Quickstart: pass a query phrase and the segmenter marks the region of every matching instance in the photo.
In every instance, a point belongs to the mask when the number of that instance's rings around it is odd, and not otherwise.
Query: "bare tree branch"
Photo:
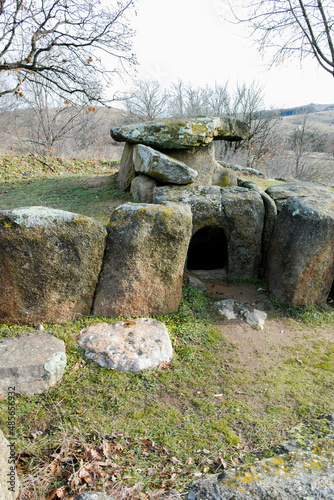
[[[114,75],[125,66],[129,67],[137,61],[131,52],[132,32],[127,15],[133,5],[134,0],[118,0],[114,6],[107,2],[97,2],[93,0],[32,0],[24,3],[20,0],[0,0],[0,72],[8,75],[6,88],[0,89],[0,96],[10,92],[20,95],[24,90],[25,81],[31,81],[34,75],[38,75],[41,82],[46,81],[53,92],[73,101],[78,98],[88,101],[104,102],[102,95],[103,85],[112,83]],[[108,60],[105,66],[100,60],[103,53],[108,54]]]
[[[301,59],[306,55],[312,55],[323,69],[334,76],[334,0],[251,0],[246,10],[246,15],[242,18],[235,15],[238,21],[250,24],[253,28],[253,32],[263,51],[271,47],[277,49],[273,57],[273,62],[281,62],[284,58],[297,54]]]

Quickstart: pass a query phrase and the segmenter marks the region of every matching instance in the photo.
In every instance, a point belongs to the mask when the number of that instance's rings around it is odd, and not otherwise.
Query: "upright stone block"
[[[0,322],[11,324],[30,324],[35,325],[45,322],[61,322],[71,320],[78,316],[90,314],[95,288],[102,262],[105,247],[106,229],[95,220],[73,213],[41,207],[28,207],[0,212]]]
[[[192,221],[190,209],[185,206],[173,204],[169,206],[127,203],[117,208],[112,214],[108,227],[108,235],[106,251],[95,298],[93,311],[94,315],[107,317],[168,314],[177,311],[181,296],[183,270],[192,229]]]
[[[320,305],[325,303],[333,285],[334,275],[334,195],[327,191],[326,195],[322,193],[298,197],[291,197],[285,200],[277,217],[268,256],[268,278],[270,291],[277,296],[280,301],[288,305],[300,306],[316,304]]]

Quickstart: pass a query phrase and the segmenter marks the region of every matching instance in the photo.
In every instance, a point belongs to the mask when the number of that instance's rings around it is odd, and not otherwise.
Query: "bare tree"
[[[209,114],[216,116],[223,116],[229,113],[231,96],[228,87],[228,81],[224,85],[220,85],[216,84],[212,89],[207,89],[206,101],[209,110]]]
[[[254,82],[250,85],[242,84],[238,84],[235,92],[226,98],[226,111],[227,115],[245,122],[248,126],[250,133],[245,141],[229,143],[225,141],[223,142],[224,150],[220,152],[221,157],[225,157],[237,152],[247,167],[264,168],[267,161],[275,154],[278,137],[278,119],[277,114],[273,111],[265,110],[263,101],[264,95],[262,87],[258,83]]]
[[[0,74],[6,74],[6,85],[1,88],[0,96],[11,93],[21,96],[24,92],[26,82],[33,81],[37,74],[40,82],[47,85],[52,92],[72,102],[80,98],[86,101],[94,101],[103,102],[102,92],[103,86],[112,82],[112,77],[127,63],[135,63],[134,56],[131,52],[131,40],[133,33],[129,26],[127,15],[134,0],[118,0],[114,7],[105,2],[89,0],[0,0]],[[107,69],[100,60],[103,52],[108,58]]]
[[[308,125],[308,115],[304,114],[302,117],[300,122],[290,134],[287,139],[287,147],[292,151],[294,158],[294,178],[306,180],[318,180],[323,174],[319,165],[321,164],[322,158],[313,158],[311,153],[323,151],[326,140],[326,135],[312,130]]]
[[[210,112],[209,95],[211,95],[212,91],[209,87],[201,88],[203,87],[195,87],[190,83],[185,83],[181,80],[178,80],[178,83],[172,84],[168,91],[168,112],[170,116],[180,117],[184,117],[213,114]]]
[[[334,17],[334,0],[251,0],[247,8],[247,14],[243,19],[237,18],[242,22],[250,23],[253,29],[253,33],[263,50],[271,47],[275,48],[274,62],[281,62],[286,56],[297,55],[302,59],[308,55],[312,55],[323,69],[334,76],[334,37],[333,33]]]
[[[153,120],[163,116],[166,111],[166,98],[167,100],[166,92],[161,87],[158,81],[138,80],[130,92],[121,98],[124,100],[126,110],[133,114],[137,119],[146,120]]]

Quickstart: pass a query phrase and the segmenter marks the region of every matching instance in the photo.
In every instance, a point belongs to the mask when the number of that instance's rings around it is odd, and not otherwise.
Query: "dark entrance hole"
[[[224,232],[222,228],[208,226],[197,231],[191,239],[188,251],[187,264],[187,268],[191,270],[201,269],[205,270],[222,269],[226,266],[228,253],[227,246],[227,240]]]

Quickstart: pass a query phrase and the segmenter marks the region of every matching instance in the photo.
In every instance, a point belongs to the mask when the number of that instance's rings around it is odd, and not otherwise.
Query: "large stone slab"
[[[8,387],[15,387],[15,392],[25,394],[31,394],[40,393],[53,386],[61,380],[66,366],[66,362],[65,345],[63,341],[51,335],[44,332],[34,332],[25,334],[19,338],[11,337],[0,339],[0,394],[6,395]]]
[[[248,134],[248,129],[246,125],[238,120],[218,117],[197,117],[195,118],[176,118],[153,121],[116,127],[111,128],[111,135],[114,140],[134,144],[142,144],[163,149],[187,149],[192,147],[196,147],[210,143],[214,139],[218,140],[239,141],[246,138]]]
[[[136,372],[140,370],[157,367],[162,363],[166,363],[170,361],[173,355],[173,351],[167,328],[162,322],[149,318],[138,318],[140,319],[125,321],[119,321],[112,323],[105,323],[93,324],[81,330],[78,339],[79,346],[85,350],[85,356],[99,364],[100,366],[121,371],[125,371]]]
[[[277,217],[268,256],[268,279],[270,291],[276,295],[282,303],[289,305],[308,305],[325,303],[332,287],[334,278],[334,197],[328,191],[327,194],[321,193],[300,197],[291,197],[286,200]]]
[[[187,205],[191,208],[193,225],[193,233],[205,226],[220,226],[222,218],[221,189],[217,186],[207,186],[191,186],[187,187],[167,186],[155,187],[153,195],[153,203],[160,204],[167,204],[168,202],[181,203]]]
[[[11,324],[31,324],[35,325],[46,322],[59,322],[71,320],[78,316],[90,314],[95,289],[104,253],[106,230],[101,224],[94,220],[81,215],[37,206],[0,211],[0,322]]]
[[[334,434],[326,438],[315,440],[304,447],[269,459],[259,461],[250,466],[242,466],[213,475],[208,475],[202,479],[197,480],[191,486],[186,500],[224,500],[275,499],[279,500],[314,499],[329,499],[334,498]]]
[[[262,243],[262,265],[264,269],[267,269],[267,257],[270,245],[271,239],[275,224],[277,215],[277,207],[275,202],[272,197],[253,182],[243,181],[239,179],[237,184],[241,187],[245,187],[249,189],[253,190],[259,193],[262,199],[264,205],[265,211],[265,215],[263,232]]]
[[[228,277],[233,278],[250,278],[259,276],[262,253],[262,236],[263,232],[265,211],[263,202],[259,193],[242,187],[229,187],[221,189],[222,217],[222,228],[224,229],[228,243],[228,260],[227,269]]]
[[[15,465],[15,441],[14,439],[9,442],[4,436],[3,432],[0,429],[0,500],[14,500],[18,497],[19,491],[19,483],[16,472]]]
[[[215,147],[213,142],[196,148],[195,147],[188,149],[178,149],[168,150],[168,155],[175,159],[184,163],[189,167],[197,171],[198,175],[192,184],[199,185],[215,185],[223,187],[237,185],[237,178],[235,173],[229,169],[223,167],[215,160]]]
[[[96,292],[93,311],[94,315],[111,317],[167,314],[177,311],[181,296],[183,268],[191,235],[192,223],[191,210],[185,205],[173,205],[169,206],[127,203],[120,206],[112,213],[108,227],[108,234],[107,245],[102,268]]]
[[[279,210],[281,209],[287,200],[291,197],[302,197],[302,198],[316,195],[325,197],[330,196],[334,196],[334,192],[324,185],[318,183],[312,182],[297,181],[295,182],[289,182],[279,185],[271,186],[266,189],[266,193],[274,200]]]
[[[133,160],[136,172],[147,175],[160,182],[184,185],[188,184],[194,181],[198,175],[197,171],[189,167],[184,163],[176,160],[171,157],[142,144],[134,145]]]

